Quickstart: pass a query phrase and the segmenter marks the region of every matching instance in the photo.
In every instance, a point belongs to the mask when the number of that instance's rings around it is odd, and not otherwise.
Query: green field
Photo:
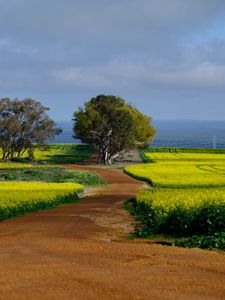
[[[86,145],[76,144],[51,144],[47,150],[41,150],[39,149],[35,150],[34,154],[35,160],[40,161],[45,161],[51,163],[74,163],[81,162],[85,160],[91,158],[89,157],[93,154],[93,150],[90,146]]]
[[[105,184],[104,180],[100,177],[94,172],[85,171],[77,170],[72,171],[58,166],[37,165],[17,163],[18,164],[12,163],[0,163],[0,181],[30,181],[53,182],[58,183],[65,182],[73,182],[78,183],[89,186],[101,185]]]
[[[209,237],[221,235],[222,233],[224,243],[219,243],[220,247],[225,247],[224,233],[225,231],[225,152],[222,150],[213,152],[213,150],[206,151],[194,150],[189,151],[181,149],[160,149],[158,147],[154,153],[154,149],[142,153],[143,160],[150,162],[145,164],[127,166],[124,171],[132,176],[150,183],[154,189],[143,190],[138,193],[137,200],[133,204],[133,212],[144,225],[138,234],[147,236],[154,234],[167,234],[176,237],[198,235],[200,240],[201,235]],[[191,246],[190,239],[189,246]]]
[[[39,148],[34,150],[34,160],[38,162],[57,163],[57,164],[66,163],[77,163],[89,159],[94,152],[93,150],[90,146],[82,144],[50,144],[47,148],[43,149]],[[14,158],[15,161],[19,161],[26,162],[28,159],[28,153],[25,153],[20,159]]]

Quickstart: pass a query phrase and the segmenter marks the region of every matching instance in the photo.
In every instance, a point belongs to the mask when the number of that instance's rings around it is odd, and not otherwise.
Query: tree
[[[143,114],[131,105],[127,104],[122,98],[109,95],[98,95],[98,96],[85,103],[84,108],[80,107],[78,111],[74,113],[74,125],[73,129],[75,138],[79,138],[83,142],[90,144],[99,152],[98,163],[112,164],[112,162],[120,153],[131,149],[148,145],[155,135],[156,131],[151,124],[151,118]]]
[[[27,150],[30,157],[32,157],[34,148],[37,147],[46,145],[46,141],[51,138],[60,133],[61,129],[55,127],[55,122],[47,116],[47,112],[50,108],[45,107],[39,102],[29,98],[23,100],[4,98],[0,100],[0,147],[2,150],[2,159],[10,159],[16,156],[21,157]]]

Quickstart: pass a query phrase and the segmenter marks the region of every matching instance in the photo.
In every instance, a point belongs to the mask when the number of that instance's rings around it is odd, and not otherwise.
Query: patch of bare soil
[[[68,168],[72,169],[79,168],[96,171],[109,182],[108,186],[88,193],[78,204],[68,204],[52,209],[16,218],[0,223],[0,299],[70,299],[82,300],[105,299],[192,299],[225,299],[225,255],[214,252],[199,250],[190,250],[149,244],[144,241],[127,241],[123,237],[133,230],[133,219],[122,207],[123,201],[133,197],[143,184],[116,170],[91,166],[79,166],[69,165]]]

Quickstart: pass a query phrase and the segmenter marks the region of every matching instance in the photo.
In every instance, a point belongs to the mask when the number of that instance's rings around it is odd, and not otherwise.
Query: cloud
[[[118,88],[119,90],[134,89],[144,89],[148,87],[175,88],[208,88],[225,88],[225,64],[219,65],[206,61],[190,64],[187,62],[182,61],[176,65],[168,63],[156,65],[149,62],[133,64],[120,61],[113,61],[108,64],[85,67],[71,67],[54,71],[52,75],[59,84],[83,88],[87,87],[91,89],[114,89]]]
[[[161,85],[172,86],[178,88],[208,88],[225,88],[225,65],[221,66],[209,63],[202,63],[197,65],[192,68],[184,69],[181,68],[180,70],[168,72],[163,72],[155,75],[155,79],[157,83]]]
[[[152,93],[156,90],[163,91],[172,99],[179,89],[183,91],[183,102],[189,97],[189,91],[193,89],[198,90],[200,100],[206,89],[214,92],[225,88],[225,44],[224,33],[225,1],[217,0],[138,0],[111,1],[107,0],[66,0],[62,1],[48,0],[0,0],[0,87],[3,92],[15,96],[20,91],[24,93],[44,93],[51,96],[57,94],[66,96],[71,94],[88,95],[103,91],[126,95],[140,94],[147,98]],[[164,101],[159,93],[159,102]]]
[[[97,0],[93,1],[87,0],[70,1],[70,0],[59,1],[51,0],[41,1],[35,0],[31,1],[27,0],[9,0],[2,1],[0,13],[0,33],[16,37],[20,40],[27,40],[51,42],[57,39],[64,40],[68,38],[78,40],[95,39],[99,40],[104,39],[108,42],[113,41],[127,42],[136,39],[140,42],[147,37],[155,41],[167,38],[172,38],[190,32],[197,27],[202,28],[225,8],[225,3],[220,0],[199,0],[195,1],[191,0],[187,1],[183,0],[160,0],[156,1],[142,0],[129,0],[119,1]]]

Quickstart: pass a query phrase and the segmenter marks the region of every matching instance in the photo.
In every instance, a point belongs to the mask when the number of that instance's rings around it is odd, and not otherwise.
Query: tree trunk
[[[3,149],[2,151],[2,160],[4,160],[6,156],[6,153]]]
[[[110,157],[108,161],[108,164],[111,165],[112,165],[113,162],[115,158],[119,156],[119,152],[111,156]]]
[[[101,164],[102,162],[102,151],[100,150],[99,149],[98,154],[97,164]]]

